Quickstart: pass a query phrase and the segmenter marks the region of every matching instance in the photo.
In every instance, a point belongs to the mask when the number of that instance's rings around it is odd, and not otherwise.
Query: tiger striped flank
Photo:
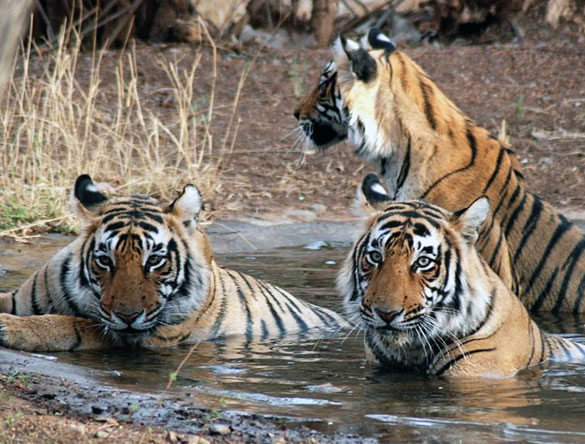
[[[491,211],[480,231],[477,247],[484,259],[531,311],[585,313],[585,236],[583,231],[548,204],[529,191],[520,169],[518,160],[507,144],[495,138],[463,113],[413,60],[394,46],[381,32],[373,28],[368,35],[370,49],[338,44],[335,53],[337,98],[330,106],[336,105],[346,127],[337,133],[337,139],[346,134],[359,155],[378,164],[389,194],[396,200],[423,199],[450,211],[466,207],[483,195],[489,198]],[[315,104],[324,102],[333,95],[322,96],[316,89],[303,99],[297,111],[300,123],[306,120],[319,121],[319,127],[333,131],[341,124],[327,126],[328,114],[320,113]],[[319,143],[315,124],[309,138],[314,145]],[[369,67],[365,72],[362,65]]]
[[[526,308],[480,255],[475,247],[479,229],[490,211],[488,198],[481,197],[465,209],[452,213],[422,201],[392,202],[389,195],[382,203],[378,191],[371,188],[375,182],[371,177],[366,181],[371,186],[361,194],[369,217],[365,229],[352,248],[339,275],[338,283],[348,318],[364,330],[366,354],[369,361],[391,369],[415,371],[434,376],[458,377],[462,376],[511,377],[521,370],[553,360],[585,363],[585,346],[557,335],[545,334],[531,318]]]
[[[203,199],[195,185],[187,185],[180,196],[170,204],[164,204],[148,196],[109,198],[100,192],[88,175],[77,178],[74,192],[76,208],[85,223],[84,231],[76,240],[64,248],[13,293],[0,295],[0,346],[31,351],[46,351],[98,349],[120,346],[150,347],[171,345],[232,337],[242,337],[248,342],[270,338],[277,338],[312,330],[335,330],[347,326],[346,322],[336,313],[300,300],[280,288],[242,273],[220,267],[215,261],[208,238],[198,220]]]

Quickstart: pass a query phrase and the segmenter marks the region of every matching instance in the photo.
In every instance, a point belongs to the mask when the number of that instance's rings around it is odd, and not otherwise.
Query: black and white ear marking
[[[99,191],[89,175],[84,174],[77,177],[74,187],[74,196],[81,205],[87,209],[92,209],[106,201],[107,197]]]
[[[368,41],[370,45],[374,49],[383,49],[390,53],[396,50],[396,45],[388,36],[383,33],[377,28],[371,28],[368,34]]]
[[[364,196],[366,200],[370,205],[375,206],[381,203],[384,203],[392,200],[383,186],[376,174],[370,173],[362,180],[361,189]]]
[[[181,219],[185,227],[189,228],[192,222],[196,222],[202,207],[202,197],[198,188],[192,184],[187,184],[184,188],[182,194],[174,201],[170,204],[170,211],[175,215]]]
[[[452,219],[460,229],[460,231],[465,238],[472,243],[477,239],[479,229],[488,217],[490,213],[491,209],[489,200],[485,195],[476,200],[466,208],[457,211],[453,214]]]
[[[376,62],[372,56],[356,42],[350,39],[346,39],[344,36],[340,35],[336,46],[341,46],[347,57],[351,61],[352,71],[358,79],[364,82],[368,82],[375,77],[377,68]]]

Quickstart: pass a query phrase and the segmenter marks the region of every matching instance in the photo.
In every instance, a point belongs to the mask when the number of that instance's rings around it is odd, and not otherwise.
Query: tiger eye
[[[417,259],[416,264],[417,266],[422,268],[426,267],[431,263],[431,259],[425,256],[422,256]]]
[[[373,251],[369,253],[369,257],[371,261],[375,263],[379,263],[382,262],[382,255],[380,252],[376,251]]]

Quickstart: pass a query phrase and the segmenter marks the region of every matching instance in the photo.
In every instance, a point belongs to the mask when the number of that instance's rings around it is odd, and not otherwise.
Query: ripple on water
[[[523,372],[519,377],[502,380],[448,380],[431,379],[409,374],[389,374],[379,372],[365,364],[362,339],[358,333],[349,336],[318,339],[306,335],[279,341],[267,341],[252,345],[235,342],[201,343],[173,385],[173,390],[190,393],[197,406],[216,408],[225,401],[226,409],[280,416],[288,425],[302,424],[315,429],[360,434],[394,442],[585,442],[585,365],[555,363]],[[338,266],[322,266],[327,261],[342,263],[347,250],[334,245],[311,244],[312,249],[299,248],[219,257],[220,263],[278,284],[310,302],[340,310],[340,300],[335,294],[334,283]],[[132,390],[162,390],[190,347],[178,347],[172,349],[45,354],[48,358],[110,372],[106,379],[109,384]],[[563,333],[585,343],[585,320],[564,313],[560,318],[548,314],[537,319],[548,331]]]

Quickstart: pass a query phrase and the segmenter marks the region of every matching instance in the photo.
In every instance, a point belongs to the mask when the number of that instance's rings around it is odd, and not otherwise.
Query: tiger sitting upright
[[[311,329],[337,329],[347,325],[337,313],[299,300],[280,288],[235,271],[222,268],[214,261],[208,238],[197,219],[203,202],[195,185],[187,185],[180,196],[168,206],[148,196],[134,196],[110,199],[98,190],[88,175],[82,175],[76,181],[74,191],[76,209],[86,224],[82,234],[57,254],[13,293],[0,295],[0,346],[31,351],[52,351],[106,348],[116,346],[161,346],[240,335],[248,341],[301,332]]]
[[[490,212],[488,199],[482,196],[465,209],[452,213],[422,201],[392,202],[374,175],[368,175],[362,183],[362,193],[370,209],[367,227],[352,248],[339,275],[338,284],[349,319],[363,329],[368,360],[394,369],[415,370],[431,375],[509,377],[523,369],[549,360],[585,361],[585,346],[558,336],[542,333],[520,301],[487,264],[474,247],[478,230]]]
[[[299,125],[316,146],[327,147],[347,136],[360,156],[378,163],[390,196],[396,200],[424,199],[433,204],[451,211],[466,207],[482,195],[489,197],[491,211],[480,230],[477,248],[488,263],[530,310],[558,312],[563,311],[585,312],[585,237],[583,232],[552,207],[528,191],[516,157],[506,144],[498,140],[464,114],[411,58],[397,50],[389,38],[373,28],[368,35],[370,50],[363,49],[355,42],[340,37],[336,43],[335,66],[328,62],[319,80],[319,85],[303,99],[295,112]]]

